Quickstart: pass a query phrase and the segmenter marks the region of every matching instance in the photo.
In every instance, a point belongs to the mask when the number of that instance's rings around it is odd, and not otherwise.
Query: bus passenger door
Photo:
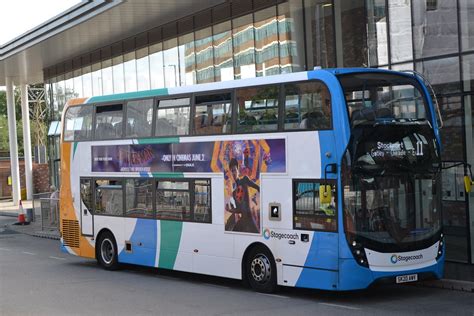
[[[81,234],[85,236],[93,236],[93,219],[92,208],[93,204],[92,193],[93,192],[92,187],[92,179],[82,178],[80,181],[80,202],[79,200],[80,208],[80,214]]]

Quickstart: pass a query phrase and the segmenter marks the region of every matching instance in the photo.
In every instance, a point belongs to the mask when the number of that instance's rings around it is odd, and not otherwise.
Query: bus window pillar
[[[12,193],[13,201],[14,205],[18,205],[20,196],[20,183],[19,170],[18,149],[17,142],[16,121],[15,108],[14,97],[13,82],[11,78],[7,77],[6,80],[6,87],[7,109],[8,122],[9,136],[10,158],[11,167],[12,187]]]
[[[28,88],[26,84],[21,84],[21,108],[22,112],[23,132],[24,159],[25,163],[25,175],[27,195],[27,200],[33,200],[33,176],[32,159],[31,146],[30,123],[29,115],[28,92]]]

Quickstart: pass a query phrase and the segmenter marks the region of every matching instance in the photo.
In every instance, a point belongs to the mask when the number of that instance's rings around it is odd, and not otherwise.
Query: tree
[[[34,145],[45,145],[47,137],[47,107],[44,98],[44,87],[43,83],[38,85],[30,85],[28,93],[30,102],[29,103],[30,127],[31,138]],[[6,91],[0,91],[0,151],[9,152],[9,139],[6,96]],[[16,88],[14,92],[14,96],[18,146],[19,155],[22,156],[24,154],[23,137],[23,130],[21,106],[21,96],[20,89]]]

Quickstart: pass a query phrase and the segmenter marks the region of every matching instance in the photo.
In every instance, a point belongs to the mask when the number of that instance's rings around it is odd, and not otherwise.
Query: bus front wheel
[[[96,244],[96,256],[97,260],[102,267],[107,270],[116,270],[119,266],[117,256],[117,248],[115,239],[112,233],[107,231],[102,233],[99,238]]]
[[[271,293],[275,291],[277,287],[276,266],[274,259],[270,251],[265,246],[257,245],[251,249],[247,257],[246,264],[246,273],[247,279],[251,287],[258,292]]]

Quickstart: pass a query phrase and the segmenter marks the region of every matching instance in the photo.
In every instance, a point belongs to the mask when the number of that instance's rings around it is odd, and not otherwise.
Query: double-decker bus
[[[116,269],[120,262],[246,280],[256,291],[271,292],[279,285],[330,290],[362,289],[381,281],[397,283],[443,277],[444,253],[440,201],[440,158],[439,113],[433,103],[423,78],[416,74],[374,69],[328,69],[255,78],[70,100],[64,109],[61,142],[61,175],[60,208],[61,248],[68,253],[97,260],[105,269]]]

